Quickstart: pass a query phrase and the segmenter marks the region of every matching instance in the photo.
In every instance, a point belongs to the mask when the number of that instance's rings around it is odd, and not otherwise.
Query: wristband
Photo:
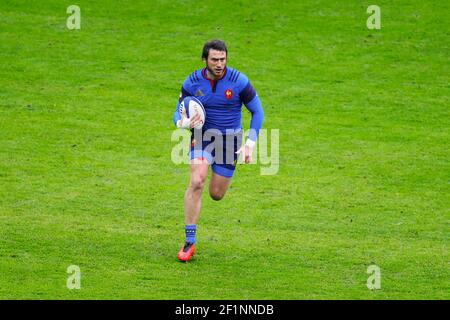
[[[190,127],[190,118],[183,118],[177,121],[177,127],[180,128],[185,129],[189,129]]]
[[[247,139],[245,145],[251,148],[254,148],[256,142],[248,138]]]

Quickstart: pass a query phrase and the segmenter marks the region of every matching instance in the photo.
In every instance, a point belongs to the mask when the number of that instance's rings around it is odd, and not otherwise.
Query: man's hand
[[[200,125],[202,121],[200,116],[197,112],[193,117],[190,118],[190,127],[191,129],[198,125],[199,123]]]
[[[181,119],[177,121],[177,126],[178,128],[187,129],[191,129],[195,127],[197,125],[201,123],[201,119],[199,114],[195,114],[193,117],[189,118],[186,117],[185,113],[181,113]]]
[[[245,144],[235,153],[237,154],[241,154],[242,152],[242,156],[246,164],[250,163],[252,160],[253,147],[248,146],[250,145]]]

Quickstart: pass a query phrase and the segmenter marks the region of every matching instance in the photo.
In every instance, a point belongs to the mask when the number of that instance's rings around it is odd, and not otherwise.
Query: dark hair
[[[203,59],[207,60],[209,53],[210,49],[212,49],[220,51],[225,51],[225,52],[227,56],[227,48],[225,42],[221,40],[220,40],[217,39],[206,42],[204,45],[202,55],[202,59]]]

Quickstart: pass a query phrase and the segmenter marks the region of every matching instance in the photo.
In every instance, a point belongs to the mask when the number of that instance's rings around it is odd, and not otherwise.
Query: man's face
[[[215,78],[219,78],[223,75],[225,68],[227,60],[226,53],[225,51],[219,51],[214,49],[210,49],[209,52],[208,57],[206,61],[206,65],[208,70]]]

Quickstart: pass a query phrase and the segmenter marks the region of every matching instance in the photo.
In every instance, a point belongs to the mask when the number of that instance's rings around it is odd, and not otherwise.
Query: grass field
[[[105,1],[38,1],[0,1],[0,299],[450,299],[450,196],[449,28],[450,6],[446,1],[262,1],[130,1],[127,5]],[[202,213],[198,229],[198,251],[192,263],[179,263],[175,257],[184,239],[183,196],[188,180],[188,167],[171,163],[173,123],[171,119],[182,81],[192,70],[203,67],[200,58],[203,42],[213,38],[225,39],[229,48],[229,65],[247,74],[257,90],[265,111],[264,129],[280,129],[280,166],[277,175],[260,176],[260,165],[239,166],[230,189],[223,201],[215,202],[204,192]],[[380,5],[382,30],[368,30],[366,8],[372,4]],[[81,7],[81,30],[68,30],[66,8],[73,3]],[[366,285],[370,264],[381,268],[381,290],[369,290]],[[70,264],[81,268],[81,290],[69,290],[66,286]],[[248,128],[250,116],[244,111],[243,127]]]

